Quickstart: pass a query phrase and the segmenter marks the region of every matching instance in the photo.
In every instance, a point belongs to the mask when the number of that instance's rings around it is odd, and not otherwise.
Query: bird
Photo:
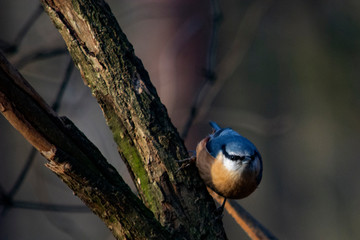
[[[224,198],[223,204],[219,209],[223,210],[227,198],[232,199],[241,199],[250,195],[258,186],[261,181],[263,168],[261,155],[253,143],[230,128],[220,128],[215,122],[210,121],[213,132],[199,142],[196,148],[196,157],[195,162],[200,176],[208,187]]]

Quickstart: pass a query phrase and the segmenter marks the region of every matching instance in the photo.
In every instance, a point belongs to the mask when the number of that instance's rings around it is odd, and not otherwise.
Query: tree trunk
[[[44,8],[62,35],[70,53],[85,82],[91,89],[102,109],[108,124],[112,132],[120,154],[128,167],[139,193],[141,199],[147,208],[134,196],[118,174],[106,161],[99,152],[67,118],[59,119],[36,94],[31,95],[34,91],[27,90],[23,99],[10,99],[9,92],[0,92],[5,116],[13,114],[21,126],[29,126],[21,133],[50,161],[48,167],[61,177],[64,182],[107,224],[117,238],[136,239],[148,238],[209,239],[227,239],[221,221],[216,220],[215,205],[204,184],[194,166],[177,172],[179,167],[176,161],[187,157],[187,152],[177,130],[171,123],[165,108],[162,104],[141,62],[134,54],[133,48],[120,28],[106,3],[102,1],[60,0],[42,0]],[[27,105],[35,101],[32,113],[36,119],[25,114]],[[12,78],[5,71],[1,78]],[[9,88],[10,83],[3,87]]]

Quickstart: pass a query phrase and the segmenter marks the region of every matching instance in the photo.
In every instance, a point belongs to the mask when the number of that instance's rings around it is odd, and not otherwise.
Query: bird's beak
[[[252,161],[251,157],[250,156],[246,156],[242,161],[244,163],[248,163]]]

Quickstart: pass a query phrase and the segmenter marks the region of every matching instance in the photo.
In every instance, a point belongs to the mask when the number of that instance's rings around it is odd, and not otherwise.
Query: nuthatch
[[[226,200],[226,198],[235,199],[245,198],[255,190],[260,182],[262,177],[262,161],[261,156],[256,147],[247,139],[230,128],[221,128],[214,122],[210,122],[210,124],[214,130],[214,132],[199,142],[196,149],[196,165],[200,175],[207,186],[220,195],[224,197],[224,201],[221,208],[223,208]]]

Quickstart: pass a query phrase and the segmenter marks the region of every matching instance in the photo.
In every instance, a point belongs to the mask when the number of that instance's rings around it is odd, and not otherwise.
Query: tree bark
[[[57,174],[88,207],[103,220],[117,239],[168,239],[170,233],[161,226],[152,213],[134,194],[116,171],[106,160],[97,149],[70,120],[65,117],[59,118],[27,82],[7,61],[0,52],[0,111],[11,124],[48,160],[47,167]]]
[[[119,26],[106,3],[102,1],[64,0],[42,0],[43,7],[63,37],[69,51],[85,82],[91,89],[103,111],[108,124],[113,133],[120,155],[127,165],[143,202],[151,211],[143,207],[142,203],[132,194],[121,178],[96,149],[67,118],[59,119],[48,109],[46,115],[43,108],[28,115],[30,119],[24,118],[27,106],[21,101],[14,105],[15,99],[9,98],[9,92],[2,93],[1,98],[3,102],[4,115],[14,112],[15,120],[21,123],[19,130],[50,161],[48,167],[61,177],[64,182],[97,214],[102,218],[117,238],[139,239],[155,237],[160,239],[164,237],[187,239],[227,239],[221,221],[217,220],[214,201],[208,193],[194,166],[178,172],[177,160],[186,158],[188,154],[176,129],[171,123],[165,107],[161,103],[148,75],[141,62],[134,54],[134,50]],[[160,223],[154,221],[152,213]],[[36,93],[32,98],[39,99]]]

